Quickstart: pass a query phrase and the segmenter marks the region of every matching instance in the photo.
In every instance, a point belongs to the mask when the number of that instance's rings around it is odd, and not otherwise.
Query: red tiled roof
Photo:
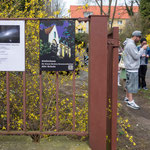
[[[84,12],[93,12],[93,15],[100,15],[100,10],[98,6],[88,6],[88,8],[86,9],[82,7],[84,6],[77,5],[79,6],[72,5],[70,6],[71,18],[84,18]],[[115,18],[118,19],[129,19],[130,17],[127,12],[126,9],[126,7],[124,6],[117,6],[116,9]],[[137,13],[139,10],[138,6],[133,6],[133,12]],[[108,10],[108,6],[103,6],[103,10],[107,15]],[[111,6],[111,11],[110,16],[112,19],[113,14],[114,6]]]

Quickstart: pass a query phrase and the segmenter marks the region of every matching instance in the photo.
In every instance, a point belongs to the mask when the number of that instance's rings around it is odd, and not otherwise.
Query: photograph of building
[[[75,21],[71,20],[55,20],[51,21],[47,20],[43,20],[40,24],[40,60],[49,60],[53,62],[55,62],[56,68],[57,66],[56,62],[57,63],[63,63],[65,66],[65,62],[67,67],[68,64],[67,63],[72,63],[72,66],[74,66],[75,52]],[[44,63],[44,68],[47,68],[45,64]],[[62,69],[63,68],[61,64],[61,71]],[[75,68],[73,67],[68,67],[71,68]],[[41,64],[43,64],[42,62]],[[53,64],[54,66],[54,63]]]
[[[45,33],[48,34],[48,41],[51,45],[51,47],[53,50],[54,48],[56,52],[57,50],[57,56],[59,56],[60,58],[69,57],[70,59],[71,55],[71,48],[68,47],[68,45],[66,45],[63,43],[61,42],[60,44],[60,39],[58,33],[56,25],[52,25],[51,27],[45,29]]]

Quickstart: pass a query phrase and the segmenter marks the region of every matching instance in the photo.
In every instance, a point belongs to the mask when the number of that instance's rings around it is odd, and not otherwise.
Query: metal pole
[[[26,74],[24,70],[23,75],[23,120],[24,128],[24,132],[26,129]]]
[[[106,150],[106,110],[107,90],[107,25],[108,17],[106,16],[91,16],[90,19],[90,36],[89,61],[89,140],[92,150]]]
[[[73,71],[73,131],[75,131],[75,119],[76,121],[75,113],[76,109],[75,100],[75,71]]]
[[[42,98],[42,72],[40,72],[40,130],[41,132],[43,127],[42,124],[42,113],[43,109]]]
[[[112,62],[113,66],[112,73],[112,112],[111,127],[111,150],[116,150],[117,148],[117,107],[118,91],[117,81],[118,71],[118,47],[116,47],[112,49],[113,51],[113,55]],[[118,40],[118,44],[119,42],[119,30],[116,26],[116,28],[113,28],[113,39]]]
[[[56,130],[58,133],[59,127],[59,112],[58,99],[59,86],[58,75],[58,70],[56,73]]]
[[[9,92],[9,72],[6,72],[6,82],[7,96],[7,131],[9,131],[10,127],[10,105]]]

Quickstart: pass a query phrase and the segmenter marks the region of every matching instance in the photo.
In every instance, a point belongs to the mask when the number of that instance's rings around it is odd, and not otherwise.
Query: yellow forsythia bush
[[[26,120],[27,130],[39,130],[39,119],[40,121],[39,106],[40,102],[39,95],[39,89],[40,84],[39,75],[39,21],[31,20],[27,20],[26,23],[25,36],[26,34],[26,49],[25,53],[26,57],[26,114]],[[0,2],[0,18],[42,18],[53,17],[46,13],[43,3],[39,4],[39,0],[30,0],[30,2],[26,1],[22,4],[22,1],[18,1],[13,0],[7,1]],[[42,93],[43,105],[43,130],[56,131],[56,82],[55,84],[56,75],[49,72],[42,72],[42,79],[43,89]],[[23,130],[23,72],[10,72],[10,108],[10,130]],[[60,88],[59,97],[59,126],[60,130],[72,131],[72,122],[73,114],[72,116],[73,109],[72,98],[72,94],[69,93],[68,95],[61,90],[72,89],[72,81],[73,77],[72,73],[66,76],[66,72],[63,72],[63,75],[59,75],[59,83]],[[81,87],[80,86],[82,93],[76,94],[76,129],[80,131],[87,131],[88,115],[87,88],[84,82]],[[0,72],[0,130],[6,130],[7,124],[6,97],[6,72]],[[83,50],[82,46],[79,46],[81,50],[80,53],[82,55]],[[87,68],[79,68],[88,71]],[[76,53],[79,53],[76,48]],[[78,59],[80,62],[80,58],[75,58]],[[76,76],[77,79],[80,76]],[[81,65],[78,66],[81,67]]]

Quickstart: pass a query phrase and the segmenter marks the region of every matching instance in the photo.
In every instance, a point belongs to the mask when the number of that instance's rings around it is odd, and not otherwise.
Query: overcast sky
[[[80,2],[84,0],[63,0],[66,4],[66,9],[69,9],[70,7],[70,5],[76,5],[83,4]],[[124,0],[119,0],[118,3],[119,5],[123,4]],[[107,0],[106,1],[107,3]],[[128,0],[128,1],[129,1],[130,0]]]

